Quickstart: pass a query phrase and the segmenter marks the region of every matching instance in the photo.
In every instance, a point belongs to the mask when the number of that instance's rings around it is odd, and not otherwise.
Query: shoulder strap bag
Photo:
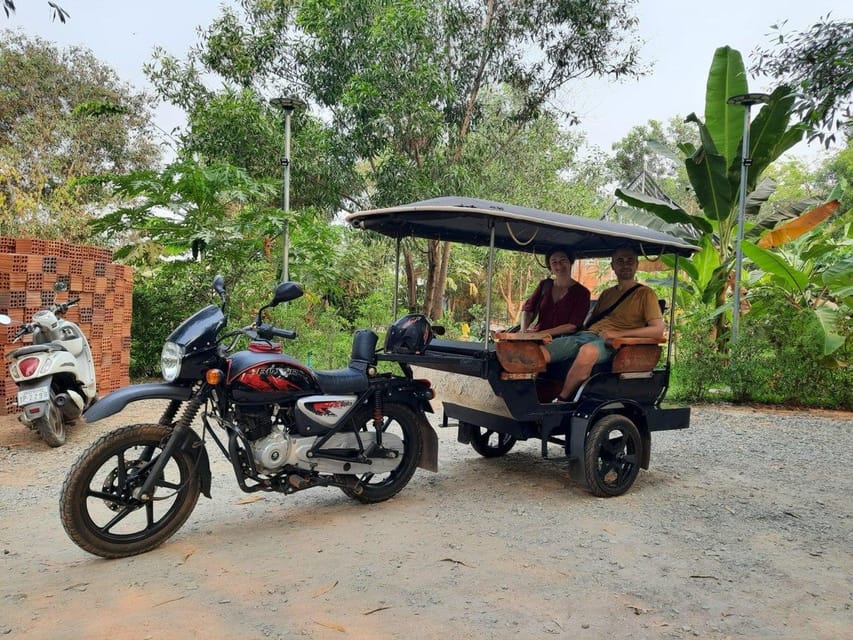
[[[614,303],[604,310],[593,315],[587,320],[579,330],[587,330],[589,326],[594,324],[607,316],[635,290],[642,286],[642,284],[637,283],[621,295]]]

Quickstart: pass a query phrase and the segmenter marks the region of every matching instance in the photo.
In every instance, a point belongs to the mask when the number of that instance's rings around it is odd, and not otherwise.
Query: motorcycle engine
[[[291,443],[289,435],[280,428],[276,426],[268,436],[252,442],[251,447],[256,466],[259,472],[266,474],[272,474],[276,472],[287,463],[291,450]]]
[[[257,470],[264,474],[274,474],[286,464],[290,455],[292,447],[290,437],[285,426],[266,411],[259,412],[238,411],[239,420],[247,437],[250,441],[250,447]]]

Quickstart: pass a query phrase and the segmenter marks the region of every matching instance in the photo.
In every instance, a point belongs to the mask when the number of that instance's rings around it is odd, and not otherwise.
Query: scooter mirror
[[[12,320],[9,316],[4,314],[0,314],[0,325],[6,325],[10,324]]]

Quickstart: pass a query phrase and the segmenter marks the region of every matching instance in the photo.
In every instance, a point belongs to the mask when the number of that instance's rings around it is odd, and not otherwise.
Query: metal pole
[[[282,204],[283,213],[282,236],[282,281],[289,281],[289,223],[288,218],[289,208],[290,166],[291,162],[290,157],[291,117],[295,109],[302,109],[307,107],[306,103],[298,98],[292,97],[278,97],[270,100],[270,104],[284,111],[285,119],[285,142],[284,157],[282,161],[283,169],[283,181]]]
[[[495,232],[494,221],[489,219],[490,234],[490,238],[488,259],[487,274],[486,307],[485,314],[484,346],[484,350],[488,351],[489,335],[490,327],[491,305],[494,265],[495,239]]]
[[[737,342],[739,330],[741,276],[742,266],[742,242],[743,238],[748,167],[751,162],[749,158],[749,138],[750,110],[751,104],[747,102],[744,106],[744,114],[742,159],[740,177],[740,187],[737,232],[735,248],[735,266],[733,299],[732,344]]]
[[[288,219],[289,207],[290,163],[290,147],[291,119],[292,109],[285,108],[285,152],[283,162],[283,193],[282,197],[283,221],[283,248],[282,281],[289,281],[289,223]]]
[[[750,109],[752,105],[769,102],[769,94],[757,93],[749,93],[730,97],[726,102],[731,105],[740,105],[744,107],[744,117],[742,147],[742,161],[740,175],[740,182],[737,233],[735,248],[735,262],[733,304],[732,335],[731,340],[732,344],[737,342],[739,330],[741,276],[742,268],[742,242],[743,238],[748,167],[753,163],[749,153]]]

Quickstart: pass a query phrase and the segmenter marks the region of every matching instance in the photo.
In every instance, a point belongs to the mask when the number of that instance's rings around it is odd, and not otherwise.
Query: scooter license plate
[[[17,395],[17,405],[22,406],[38,402],[48,401],[50,398],[49,390],[46,386],[39,388],[19,391]]]

